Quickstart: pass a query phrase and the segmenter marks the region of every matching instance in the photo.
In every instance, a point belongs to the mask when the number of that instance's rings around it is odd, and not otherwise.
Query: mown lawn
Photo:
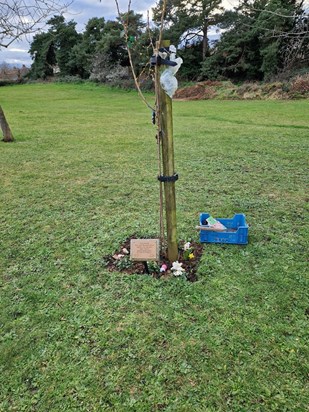
[[[178,412],[205,411],[308,411],[309,399],[308,377],[309,373],[308,207],[307,176],[309,136],[309,101],[220,101],[174,102],[174,124],[176,167],[181,179],[177,182],[178,234],[181,240],[199,240],[195,230],[200,212],[209,212],[216,217],[231,217],[236,213],[245,213],[250,227],[249,244],[244,247],[233,245],[205,245],[197,282],[190,283],[178,278],[157,280],[150,277],[107,272],[103,256],[114,252],[125,238],[133,234],[144,236],[158,236],[158,192],[155,129],[151,124],[151,113],[142,105],[135,92],[124,92],[91,85],[34,84],[0,88],[0,101],[16,139],[15,144],[0,143],[0,228],[0,411],[50,411],[173,411]]]

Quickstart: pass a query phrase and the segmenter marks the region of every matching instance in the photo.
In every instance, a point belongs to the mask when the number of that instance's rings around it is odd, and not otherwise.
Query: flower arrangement
[[[190,242],[185,242],[183,246],[180,250],[179,256],[179,260],[176,261],[172,263],[171,269],[170,269],[172,274],[177,277],[182,276],[183,276],[187,277],[192,268],[195,258],[194,247],[192,243]]]
[[[194,250],[192,244],[189,242],[188,242],[184,244],[183,251],[184,249],[183,255],[183,259],[186,260],[190,260],[194,259],[195,255],[194,254]]]
[[[162,253],[160,261],[135,262],[130,259],[130,238],[128,238],[123,245],[119,248],[117,252],[112,255],[106,257],[106,265],[110,271],[117,270],[132,274],[147,274],[157,278],[172,276],[178,278],[183,278],[192,282],[196,280],[197,276],[196,274],[200,258],[203,252],[203,245],[193,241],[186,241],[180,242],[178,251],[179,251],[177,260],[173,262],[169,262],[166,256]]]

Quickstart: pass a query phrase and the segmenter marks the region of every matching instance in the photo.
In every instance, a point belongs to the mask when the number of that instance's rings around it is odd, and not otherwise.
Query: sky
[[[117,11],[115,0],[74,0],[64,15],[67,21],[74,20],[77,24],[77,31],[81,32],[83,31],[88,20],[93,17],[103,17],[107,20],[116,19]],[[0,63],[5,62],[10,64],[30,66],[32,61],[28,51],[30,47],[30,38],[28,42],[26,39],[14,42],[8,49],[4,48],[0,49]],[[146,19],[147,14],[147,10],[151,11],[156,2],[155,0],[131,0],[131,9],[138,13],[142,13]],[[121,11],[126,11],[128,7],[128,0],[118,0]],[[235,0],[224,0],[223,3],[226,8],[231,8]]]

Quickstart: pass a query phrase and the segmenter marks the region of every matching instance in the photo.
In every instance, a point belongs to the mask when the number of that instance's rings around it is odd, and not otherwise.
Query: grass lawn
[[[122,241],[132,234],[140,236],[158,236],[159,226],[156,140],[149,110],[142,105],[135,92],[125,92],[92,85],[34,84],[0,88],[0,100],[17,142],[0,144],[0,223],[1,237],[0,262],[0,411],[37,411],[41,412],[80,411],[173,411],[177,412],[260,411],[309,411],[309,362],[308,217],[307,169],[309,138],[309,101],[220,101],[174,102],[174,125],[176,169],[181,179],[176,183],[178,235],[181,240],[199,240],[195,229],[200,212],[208,212],[217,217],[231,217],[236,213],[245,213],[250,227],[248,246],[205,244],[197,282],[191,283],[179,278],[156,280],[151,277],[107,272],[103,256],[114,252]]]

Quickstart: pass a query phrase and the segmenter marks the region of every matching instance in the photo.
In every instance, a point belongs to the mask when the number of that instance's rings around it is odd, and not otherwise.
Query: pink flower
[[[167,269],[167,265],[166,264],[162,264],[161,269],[160,267],[160,271],[161,273],[166,271]]]

